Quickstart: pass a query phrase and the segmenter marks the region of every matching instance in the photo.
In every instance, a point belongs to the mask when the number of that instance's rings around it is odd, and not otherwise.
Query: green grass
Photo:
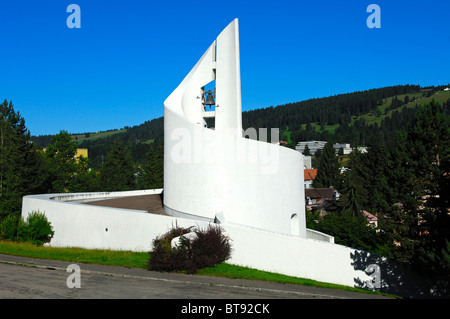
[[[283,275],[259,270],[251,268],[238,266],[223,263],[213,267],[201,269],[198,273],[200,275],[218,276],[236,279],[258,280],[276,282],[286,284],[295,284],[299,285],[321,287],[326,288],[341,289],[360,292],[367,292],[366,290],[326,283],[313,280]]]
[[[329,124],[324,125],[324,130],[321,129],[321,127],[320,123],[316,122],[317,123],[310,123],[314,131],[322,132],[327,131],[331,133],[334,133],[336,129],[341,125],[339,124],[327,125]],[[301,124],[302,129],[306,129],[306,125],[308,124]]]
[[[291,135],[292,132],[287,130],[286,130],[282,132],[282,136],[285,137],[287,138],[285,139],[288,144],[292,144]]]
[[[385,115],[385,110],[391,105],[393,97],[390,97],[383,100],[383,104],[378,106],[378,110],[380,111],[378,115],[373,112],[366,113],[359,116],[353,116],[349,125],[353,125],[358,119],[364,118],[367,126],[375,123],[379,125],[381,124],[381,121],[387,117],[391,117],[394,111],[400,111],[404,108],[413,108],[417,105],[423,105],[431,103],[433,99],[441,105],[449,99],[450,99],[450,91],[439,91],[428,97],[423,97],[422,92],[399,95],[397,97],[398,99],[403,101],[407,94],[411,100],[414,96],[416,100],[400,107],[395,109],[389,110]],[[319,123],[310,123],[313,129],[318,132],[329,131],[327,132],[333,133],[339,128],[340,124],[326,125],[324,126],[324,130],[321,130],[321,127]],[[283,134],[289,137],[290,142],[290,131],[284,131]],[[306,124],[301,124],[302,129],[306,129]]]
[[[136,268],[147,269],[149,256],[147,252],[118,251],[97,249],[86,249],[74,247],[62,248],[43,246],[39,246],[29,243],[22,243],[0,240],[0,253],[18,256],[23,256],[33,258],[57,260],[84,263],[127,267],[130,268]],[[205,268],[199,271],[198,275],[216,276],[237,279],[259,280],[283,283],[337,289],[349,291],[368,293],[380,293],[350,287],[327,283],[301,278],[283,275],[259,270],[255,269],[222,263],[214,267]]]
[[[115,251],[111,250],[87,249],[71,247],[69,248],[60,248],[44,246],[37,246],[30,243],[21,243],[5,241],[0,241],[0,253],[5,254],[30,257],[34,258],[60,260],[94,264],[122,266],[132,268],[147,268],[147,264],[149,256],[147,252]]]
[[[117,134],[122,133],[128,131],[125,129],[121,129],[123,130],[113,130],[102,132],[94,133],[90,133],[90,135],[87,139],[84,134],[72,135],[72,139],[75,140],[76,143],[80,143],[86,140],[95,140]]]
[[[376,114],[370,113],[365,114],[358,117],[352,118],[351,125],[360,118],[365,118],[367,126],[376,122],[379,126],[383,119],[387,117],[391,117],[394,111],[400,111],[404,108],[413,108],[417,105],[423,105],[431,103],[433,99],[441,105],[445,102],[450,98],[450,91],[439,91],[428,97],[422,97],[422,92],[410,94],[399,95],[397,97],[398,99],[403,101],[406,95],[408,95],[411,100],[415,96],[416,100],[408,103],[398,108],[390,110],[385,115],[385,109],[391,105],[393,97],[390,97],[384,100],[384,103],[378,107],[382,115],[378,116]]]

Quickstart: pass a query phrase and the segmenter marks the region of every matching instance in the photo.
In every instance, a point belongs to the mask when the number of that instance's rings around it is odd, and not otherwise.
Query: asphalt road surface
[[[79,271],[67,272],[67,268],[73,263],[67,262],[27,258],[0,254],[0,299],[154,299],[178,299],[182,300],[215,299],[229,300],[234,299],[259,299],[263,300],[272,299],[370,299],[387,298],[378,295],[350,292],[340,290],[256,281],[233,279],[205,276],[152,272],[146,270],[121,267],[84,264],[77,264]]]

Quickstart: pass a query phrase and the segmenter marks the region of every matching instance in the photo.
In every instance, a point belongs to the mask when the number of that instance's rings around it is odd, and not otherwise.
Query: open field
[[[109,136],[125,132],[128,131],[125,129],[121,129],[123,130],[113,130],[101,132],[91,133],[76,134],[72,135],[73,140],[74,140],[78,143],[80,143],[87,140],[95,140],[100,138],[104,138]]]

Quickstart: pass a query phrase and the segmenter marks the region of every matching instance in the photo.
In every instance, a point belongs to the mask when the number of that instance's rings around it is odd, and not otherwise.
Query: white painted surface
[[[237,18],[221,33],[174,92],[164,102],[165,147],[164,162],[164,204],[168,212],[177,212],[177,217],[183,213],[213,220],[217,215],[221,215],[227,222],[288,234],[294,230],[298,236],[306,238],[303,174],[303,157],[298,152],[269,143],[247,139],[242,136],[241,101],[238,22]],[[200,98],[201,88],[216,79],[216,113],[214,130],[204,127],[203,106]],[[298,226],[293,228],[291,218],[293,214],[297,215]]]
[[[159,194],[161,190],[146,191],[78,194],[52,194],[24,196],[23,201],[22,215],[25,219],[30,212],[39,210],[45,214],[53,227],[55,234],[50,243],[54,247],[79,247],[91,249],[102,249],[144,251],[150,251],[152,240],[166,232],[176,225],[183,227],[195,226],[201,228],[206,228],[209,223],[204,221],[153,214],[141,211],[88,205],[76,202],[81,199],[87,200],[91,198],[106,199],[115,197],[143,195],[154,193]],[[233,250],[229,263],[289,275],[345,285],[354,286],[354,277],[365,278],[363,273],[355,271],[351,263],[350,253],[356,250],[319,240],[307,239],[225,222],[219,225],[224,229],[226,235],[230,237]],[[322,239],[331,240],[328,236],[322,233]],[[309,235],[315,232],[308,230]]]

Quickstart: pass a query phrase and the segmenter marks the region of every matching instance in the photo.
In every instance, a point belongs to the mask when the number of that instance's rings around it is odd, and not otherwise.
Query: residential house
[[[332,211],[336,209],[336,200],[338,199],[339,195],[335,189],[330,187],[331,188],[309,188],[305,189],[305,201],[307,210],[319,210],[323,214]]]
[[[339,154],[340,149],[344,150],[343,151],[342,155],[349,155],[352,151],[352,147],[351,149],[350,144],[341,144],[337,143],[333,145],[333,146],[336,152],[336,154]]]
[[[364,217],[366,218],[370,226],[371,225],[375,227],[378,227],[378,218],[377,216],[370,213],[364,210],[363,211]]]
[[[317,174],[317,169],[304,169],[304,181],[305,189],[313,188],[312,187],[312,185],[315,178]]]

